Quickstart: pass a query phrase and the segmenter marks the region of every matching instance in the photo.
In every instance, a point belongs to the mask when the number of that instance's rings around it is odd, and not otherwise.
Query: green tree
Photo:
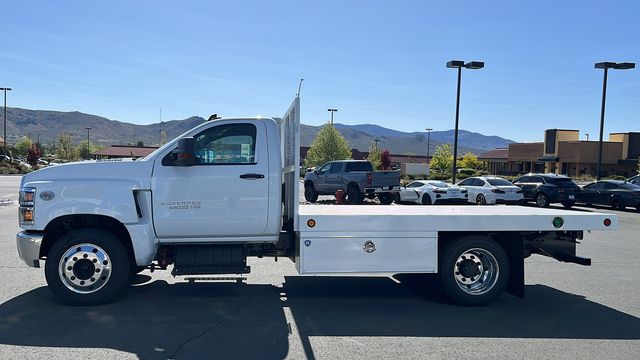
[[[142,140],[138,140],[136,144],[136,147],[143,147],[145,146],[143,141]]]
[[[640,176],[640,156],[638,159],[638,165],[637,174],[639,174]]]
[[[58,159],[66,161],[74,161],[79,159],[79,155],[76,149],[73,145],[71,135],[66,133],[61,133],[56,140],[56,149],[55,153]]]
[[[96,151],[100,150],[102,147],[99,146],[92,142],[89,148],[87,146],[87,141],[83,139],[75,149],[76,152],[81,159],[90,159],[93,157],[91,154]]]
[[[461,161],[460,162],[460,168],[477,169],[481,169],[482,165],[483,164],[479,161],[477,156],[470,152],[467,152],[463,157]]]
[[[306,167],[320,166],[328,161],[350,159],[351,157],[351,150],[348,143],[344,138],[334,127],[329,124],[327,124],[319,131],[310,148],[305,159],[304,163]]]
[[[451,173],[453,162],[453,156],[450,144],[444,144],[437,147],[435,153],[434,153],[430,163],[430,169],[435,171],[441,174],[447,175],[451,175]]]
[[[15,144],[15,148],[17,153],[16,155],[22,156],[26,156],[33,143],[32,142],[28,137],[22,137],[20,141],[19,141]]]
[[[376,146],[372,145],[369,150],[369,154],[367,158],[367,159],[372,165],[374,169],[379,170],[382,168],[382,153],[381,149],[377,148]]]

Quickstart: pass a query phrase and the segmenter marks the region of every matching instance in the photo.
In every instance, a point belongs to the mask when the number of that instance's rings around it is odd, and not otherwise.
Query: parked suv
[[[304,179],[305,199],[310,202],[316,202],[319,195],[334,195],[338,189],[346,192],[348,203],[355,204],[361,203],[365,196],[371,198],[378,197],[381,204],[390,204],[400,189],[400,171],[374,171],[372,164],[368,161],[350,160],[330,161],[311,172],[307,172]]]
[[[574,204],[580,193],[580,188],[571,178],[566,176],[553,174],[532,174],[531,173],[522,176],[513,181],[514,185],[518,186],[522,188],[525,201],[534,201],[538,207],[546,207],[553,203],[560,203],[566,208],[571,208]]]

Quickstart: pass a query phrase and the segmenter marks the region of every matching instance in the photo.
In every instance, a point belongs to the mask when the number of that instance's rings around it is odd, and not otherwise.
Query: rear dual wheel
[[[439,278],[444,291],[453,301],[461,305],[475,306],[488,304],[502,294],[506,288],[509,280],[510,272],[508,257],[500,245],[493,241],[481,236],[467,236],[444,244],[444,248],[441,254],[439,266]]]

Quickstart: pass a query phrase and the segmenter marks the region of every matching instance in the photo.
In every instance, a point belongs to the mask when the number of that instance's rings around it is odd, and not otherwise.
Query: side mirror
[[[187,137],[179,139],[178,144],[176,162],[177,166],[191,166],[195,164],[194,149],[194,137]]]

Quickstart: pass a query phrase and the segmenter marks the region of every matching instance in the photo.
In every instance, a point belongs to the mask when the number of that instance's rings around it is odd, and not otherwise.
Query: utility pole
[[[430,128],[426,128],[425,130],[428,132],[427,139],[427,156],[426,161],[427,165],[429,163],[430,151],[430,132],[434,129]]]
[[[334,114],[334,112],[337,112],[338,110],[334,108],[330,108],[326,110],[330,112],[331,112],[331,117],[330,122],[331,126],[333,126]]]
[[[1,87],[0,90],[4,90],[4,127],[3,125],[4,131],[3,139],[4,141],[4,154],[6,155],[8,154],[7,149],[7,145],[8,141],[7,136],[7,112],[6,95],[7,91],[11,91],[13,89],[6,87]]]
[[[87,127],[85,128],[87,131],[87,159],[90,159],[90,133],[91,127]]]

